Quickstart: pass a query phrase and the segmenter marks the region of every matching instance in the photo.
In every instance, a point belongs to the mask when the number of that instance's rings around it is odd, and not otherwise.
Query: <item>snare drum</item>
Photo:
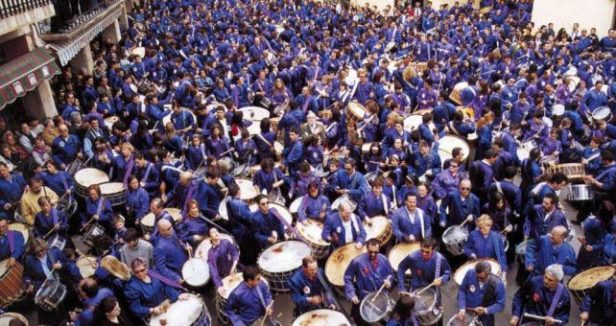
[[[86,233],[83,238],[83,243],[90,247],[93,247],[93,242],[95,237],[99,236],[105,233],[105,230],[100,224],[96,223],[91,226]]]
[[[461,321],[461,320],[457,318],[457,314],[455,314],[451,317],[447,323],[447,326],[483,326],[482,322],[479,319],[477,315],[471,312],[467,311],[466,311],[465,315],[466,317],[464,321]]]
[[[30,230],[28,226],[26,224],[14,222],[9,225],[9,230],[16,231],[20,232],[22,235],[24,239],[24,244],[27,245],[30,238]]]
[[[82,277],[86,278],[94,275],[95,271],[97,267],[97,259],[96,257],[87,255],[88,256],[82,256],[77,259],[76,264],[79,270]]]
[[[35,304],[41,308],[47,311],[51,311],[55,310],[58,306],[65,298],[67,293],[67,289],[65,285],[56,280],[47,279],[41,286],[36,293],[34,300]]]
[[[400,242],[390,249],[388,255],[388,259],[394,271],[398,272],[398,268],[403,259],[412,253],[420,249],[421,246],[419,242],[412,242],[408,243],[404,242]],[[411,271],[407,270],[404,274],[408,277],[412,276],[411,275]]]
[[[62,250],[65,248],[67,241],[66,239],[58,235],[55,235],[49,239],[48,242],[48,248],[57,248],[58,250]]]
[[[332,310],[324,309],[312,310],[314,311],[307,312],[299,316],[292,324],[292,326],[351,326],[351,322],[340,312]]]
[[[165,313],[151,317],[149,325],[152,326],[184,326],[188,325],[199,326],[207,326],[211,325],[211,318],[204,301],[199,295],[192,294],[188,294],[188,300],[179,300],[170,305]]]
[[[496,260],[492,259],[478,259],[480,260],[470,261],[464,264],[455,271],[454,275],[454,279],[455,283],[459,286],[461,285],[466,274],[469,270],[474,269],[476,264],[480,261],[487,261],[491,266],[491,273],[501,278],[502,273],[500,265]]]
[[[270,112],[267,110],[261,107],[253,106],[249,106],[245,107],[238,109],[243,112],[243,118],[246,119],[254,121],[259,122],[264,119],[270,117]]]
[[[367,240],[373,238],[378,239],[382,246],[389,242],[393,235],[393,231],[391,225],[390,220],[384,216],[376,216],[370,219],[370,223],[363,222]]]
[[[442,318],[443,312],[440,306],[438,306],[438,290],[433,288],[429,288],[421,293],[419,295],[415,294],[416,301],[414,309],[414,314],[418,321],[420,325],[432,325],[438,322]]]
[[[323,240],[322,235],[323,227],[324,227],[322,222],[311,219],[307,219],[306,221],[302,222],[296,224],[296,229],[299,234],[303,239],[312,249],[312,254],[317,260],[322,259],[326,257],[329,252],[330,243]]]
[[[341,203],[346,202],[344,201],[348,202],[351,207],[351,211],[355,211],[357,207],[357,203],[353,200],[352,200],[348,194],[344,194],[336,199],[332,204],[331,206],[332,210],[338,210],[339,207]]]
[[[612,117],[612,114],[610,108],[606,106],[602,106],[594,109],[592,113],[592,118],[597,121],[611,121]]]
[[[6,307],[14,302],[19,301],[24,293],[23,278],[23,266],[18,262],[11,268],[8,267],[9,258],[0,262],[0,307]]]
[[[516,152],[517,155],[519,160],[521,161],[529,158],[531,150],[537,147],[537,144],[535,140],[530,140],[520,144],[517,149]]]
[[[85,168],[76,172],[74,178],[76,186],[76,193],[84,198],[88,198],[87,192],[87,188],[92,185],[99,185],[110,181],[109,176],[104,172],[100,170],[93,168]]]
[[[593,193],[592,189],[590,185],[582,184],[573,185],[569,184],[567,190],[568,188],[567,200],[571,202],[579,202],[592,201],[593,197]]]
[[[458,105],[462,105],[462,101],[461,96],[462,91],[469,86],[467,82],[460,82],[453,86],[454,87],[452,91],[449,96],[449,99]]]
[[[357,122],[362,121],[365,115],[366,111],[365,107],[363,105],[356,101],[351,101],[348,105],[347,114],[347,118],[351,121]]]
[[[351,243],[338,248],[332,252],[327,261],[325,267],[325,274],[330,283],[335,286],[340,288],[344,287],[344,274],[353,259],[363,253],[367,252],[365,245],[359,250],[355,248],[355,243]]]
[[[578,180],[582,180],[585,175],[586,175],[584,165],[580,163],[569,163],[565,164],[560,164],[548,167],[546,171],[547,173],[552,174],[559,172],[565,173],[570,181]]]
[[[467,229],[463,226],[454,225],[450,227],[443,232],[442,240],[448,251],[452,254],[456,256],[462,255],[463,253],[464,246],[468,239],[469,233]]]
[[[452,158],[452,150],[457,147],[462,148],[463,161],[468,158],[470,152],[470,148],[466,140],[458,136],[452,135],[446,135],[438,140],[438,154],[442,162]]]
[[[198,258],[189,258],[184,264],[182,268],[182,277],[189,286],[196,287],[201,287],[205,285],[209,281],[210,277],[210,272],[209,267],[206,260]]]
[[[577,303],[579,306],[584,298],[600,281],[613,280],[615,277],[616,268],[609,266],[601,266],[588,269],[572,277],[568,283],[568,287],[571,294]]]
[[[117,182],[110,182],[104,183],[99,185],[101,192],[101,196],[109,200],[112,206],[123,206],[126,202],[127,190],[123,183]]]
[[[254,186],[252,181],[247,179],[239,179],[239,178],[235,180],[240,189],[240,199],[244,201],[249,202],[255,199],[259,193],[258,189]]]
[[[360,314],[363,320],[371,324],[375,324],[382,320],[394,309],[395,302],[391,299],[386,291],[378,291],[370,293],[365,297],[362,300],[359,308]]]
[[[259,256],[257,260],[257,264],[263,275],[267,279],[272,291],[285,292],[289,290],[287,282],[294,272],[301,267],[303,258],[311,254],[311,247],[305,243],[300,241],[291,240],[275,244],[264,250]]]

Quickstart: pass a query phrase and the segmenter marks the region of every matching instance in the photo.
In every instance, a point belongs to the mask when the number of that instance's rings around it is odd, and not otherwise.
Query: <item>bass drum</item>
[[[466,140],[458,136],[452,135],[446,135],[438,140],[438,154],[442,162],[452,158],[452,150],[457,147],[462,148],[463,161],[467,160],[470,153],[470,148]]]

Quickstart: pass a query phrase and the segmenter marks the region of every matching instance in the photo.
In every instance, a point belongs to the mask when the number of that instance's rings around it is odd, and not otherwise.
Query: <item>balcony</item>
[[[51,0],[0,0],[0,35],[3,35],[38,22],[48,19],[55,15],[54,7]]]

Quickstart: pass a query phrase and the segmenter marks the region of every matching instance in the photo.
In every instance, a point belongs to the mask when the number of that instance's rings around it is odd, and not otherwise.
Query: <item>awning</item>
[[[18,97],[22,97],[34,89],[44,80],[52,78],[55,75],[60,73],[60,69],[55,62],[55,58],[43,48],[37,48],[30,52],[15,59],[0,67],[1,74],[0,75],[0,109],[4,108],[7,104],[14,102]]]

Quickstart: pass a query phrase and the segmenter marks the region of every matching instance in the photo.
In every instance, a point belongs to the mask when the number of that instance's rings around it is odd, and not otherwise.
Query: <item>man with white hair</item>
[[[527,245],[525,263],[527,271],[536,275],[542,275],[546,267],[552,264],[560,264],[566,275],[574,275],[577,270],[577,266],[575,252],[572,246],[565,241],[568,231],[564,226],[559,225],[551,229],[550,234],[542,236],[537,241],[531,242]]]
[[[352,212],[352,208],[348,202],[344,202],[340,204],[338,212],[327,217],[325,223],[322,234],[323,241],[331,242],[335,249],[336,248],[351,243],[355,242],[358,249],[361,247],[366,239],[366,233],[363,224],[357,215]]]
[[[539,316],[545,319],[545,325],[554,325],[557,323],[564,326],[568,323],[570,311],[570,294],[566,287],[561,283],[564,275],[562,266],[558,264],[551,264],[545,270],[544,275],[539,275],[531,277],[527,281],[516,293],[513,299],[512,306],[512,317],[510,321],[510,325],[517,325],[534,320],[528,317],[528,314]]]

